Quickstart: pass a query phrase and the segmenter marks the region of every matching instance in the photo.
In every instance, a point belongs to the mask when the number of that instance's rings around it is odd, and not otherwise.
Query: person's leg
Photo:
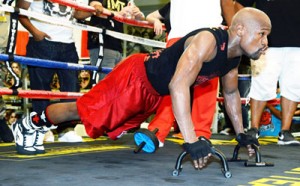
[[[291,133],[291,126],[293,117],[295,112],[297,108],[298,102],[292,101],[282,96],[281,95],[281,99],[282,117],[282,124],[280,133],[279,131],[278,144],[281,145],[300,145],[300,142],[296,140],[292,134]]]
[[[30,57],[42,59],[58,61],[58,56],[60,56],[58,48],[55,42],[50,42],[45,40],[37,42],[30,38],[29,42],[27,46],[27,56]],[[44,68],[32,66],[28,66],[28,70],[30,81],[30,88],[33,90],[41,90],[50,91],[51,89],[50,85],[53,79],[56,69],[48,68]],[[50,103],[49,99],[32,99],[32,109],[36,112],[41,113]],[[44,148],[41,144],[44,139],[45,133],[51,129],[44,128],[48,130],[37,130],[35,137],[36,144],[34,148],[40,153],[44,153]]]
[[[286,98],[282,96],[281,97],[282,118],[282,125],[281,130],[290,130],[291,122],[295,112],[297,108],[298,102],[293,101]]]
[[[69,102],[67,103],[59,103],[53,104],[48,106],[46,110],[46,115],[50,124],[58,125],[58,124],[69,121],[73,121],[80,120],[80,118],[78,114],[76,102]],[[36,126],[41,126],[45,124],[41,123],[40,125],[36,124],[38,125]]]
[[[137,114],[132,118],[128,120],[121,126],[112,131],[107,133],[108,136],[112,139],[117,139],[121,138],[124,134],[126,134],[128,130],[135,129],[139,129],[141,125],[141,123],[145,121],[150,115],[154,113],[154,110],[157,109],[153,107],[148,109],[147,110],[145,113]],[[164,145],[160,143],[161,147]]]
[[[74,70],[69,70],[57,69],[58,78],[59,78],[60,87],[60,91],[65,92],[79,92],[78,71]],[[62,123],[57,127],[56,131],[58,134],[58,141],[63,142],[82,142],[83,140],[81,136],[77,135],[74,131],[74,129],[76,125],[76,123],[72,122],[64,122],[66,123]],[[67,44],[63,43],[59,43],[60,49],[60,54],[58,60],[64,62],[72,63],[77,64],[79,60],[77,52],[74,43]],[[71,100],[67,99],[63,99],[59,101],[62,102],[71,102],[75,99]]]
[[[50,86],[55,70],[51,69],[44,68],[32,66],[28,66],[28,70],[30,82],[30,86],[31,90],[44,90],[49,91],[51,90]],[[45,40],[37,42],[32,38],[30,38],[26,48],[27,53],[26,54],[27,57],[29,57],[41,59],[53,59],[51,58],[58,55],[53,51],[52,51],[48,49],[52,48],[50,42]],[[48,99],[32,99],[32,109],[36,111],[37,112],[42,112],[50,103]]]
[[[297,72],[300,67],[300,63],[299,56],[300,48],[295,47],[287,47],[282,49],[281,48],[282,54],[282,68],[283,68],[279,83],[280,85],[281,98],[282,116],[282,121],[281,132],[279,133],[278,144],[281,145],[299,145],[300,142],[295,139],[291,133],[291,128],[292,120],[298,104],[300,100],[300,85],[297,80],[300,79],[300,74]]]
[[[90,61],[91,65],[96,66],[99,53],[99,48],[92,48],[94,49],[89,49],[89,53]]]
[[[142,54],[136,54],[127,58],[117,65],[112,72],[111,72],[87,93],[78,100],[77,103],[79,114],[88,134],[92,138],[96,138],[102,135],[106,132],[111,139],[115,140],[124,131],[136,126],[137,122],[127,125],[129,121],[133,121],[137,117],[148,113],[148,115],[152,114],[157,108],[160,102],[161,97],[156,93],[147,79],[145,74],[144,59],[146,55]],[[139,126],[142,123],[138,123]]]
[[[162,146],[163,144],[173,125],[176,124],[175,118],[173,113],[172,108],[171,96],[164,96],[159,107],[158,108],[154,117],[150,123],[149,122],[148,128],[151,132],[152,131],[157,128],[158,129],[158,133],[157,131],[156,135],[161,143]],[[171,46],[179,40],[181,38],[174,38],[167,41],[166,47],[170,47]]]
[[[121,61],[122,57],[120,52],[113,50],[108,49],[104,49],[103,54],[104,55],[101,65],[101,67],[113,68]],[[100,80],[104,78],[107,75],[104,73],[100,73]]]
[[[60,87],[60,91],[65,92],[79,92],[78,73],[78,72],[79,71],[66,69],[66,70],[61,69],[57,69],[58,78],[59,78]],[[60,56],[58,60],[62,62],[77,64],[78,64],[79,58],[74,43],[69,43],[71,44],[61,44],[60,50],[61,52],[59,56]],[[75,100],[64,100],[62,101],[67,102],[73,101]]]
[[[23,154],[29,155],[36,154],[36,150],[33,146],[34,142],[36,138],[36,131],[32,130],[30,131],[22,127],[20,127],[16,124],[22,119],[16,121],[16,123],[12,125],[12,129],[18,153]],[[46,80],[52,78],[51,74],[53,75],[51,70],[47,71],[48,69],[31,66],[28,66],[28,70],[30,82],[30,88],[33,90],[50,90],[50,79],[47,85]],[[28,57],[43,59],[48,59],[48,54],[43,50],[48,49],[48,44],[45,40],[38,42],[31,37],[28,42],[26,49],[27,52],[26,55]],[[32,107],[38,111],[38,112],[42,112],[46,107],[49,103],[49,100],[44,100],[32,99]],[[49,51],[50,54],[53,51]],[[22,133],[24,130],[24,136]]]
[[[43,146],[43,138],[38,137],[40,136],[44,137],[44,131],[48,131],[52,128],[53,124],[58,124],[62,122],[79,119],[77,111],[76,102],[70,103],[61,103],[53,104],[47,107],[45,111],[40,112],[42,113],[31,112],[29,116],[18,120],[12,125],[12,129],[15,137],[16,149],[19,154],[28,155],[33,155],[38,154],[45,153],[45,150]]]
[[[22,131],[24,131],[24,137],[25,141],[15,139],[17,144],[17,150],[25,154],[28,152],[30,154],[41,153],[45,153],[43,145],[42,146],[45,133],[51,129],[48,127],[38,127],[33,130],[29,127],[31,122],[29,118],[25,118],[19,122],[28,123],[27,128],[17,124],[13,126],[14,135],[15,137],[22,136]],[[52,42],[44,40],[38,42],[31,38],[30,39],[27,46],[27,56],[30,57],[49,60],[60,61],[61,60],[60,56],[69,55],[65,53],[59,53],[66,49],[60,45],[62,44],[56,42]],[[35,67],[29,67],[30,85],[31,89],[36,90],[51,90],[50,86],[54,74],[57,69],[51,69]],[[49,104],[49,100],[45,100],[41,101],[37,100],[33,100],[33,107],[34,111],[38,113],[42,113],[46,108]],[[32,117],[36,115],[35,113],[31,113]],[[69,51],[67,48],[65,52]]]
[[[267,101],[276,98],[276,94],[277,84],[279,77],[279,75],[282,69],[281,65],[281,61],[273,57],[277,53],[274,48],[269,48],[265,55],[262,55],[259,59],[255,61],[251,61],[252,76],[251,77],[251,86],[249,96],[251,99],[250,103],[251,117],[251,127],[247,133],[247,134],[258,137],[259,133],[258,129],[259,129],[261,117]]]
[[[115,65],[116,65],[120,62],[121,62],[123,58],[122,53],[118,52],[119,51],[114,51],[114,53]]]
[[[42,128],[43,126],[50,127],[53,125],[58,125],[61,123],[69,121],[75,121],[80,120],[80,118],[78,114],[76,102],[68,102],[66,103],[57,103],[49,105],[44,111],[38,113],[36,112],[31,112],[30,117],[28,118],[24,118],[27,120],[25,124],[29,126],[28,127],[36,129]]]
[[[160,105],[157,110],[155,116],[151,122],[149,123],[148,128],[151,132],[152,131],[157,128],[158,129],[158,133],[157,131],[156,135],[160,142],[164,143],[165,139],[169,133],[171,128],[172,127],[175,120],[175,118],[172,109],[171,97],[169,96],[164,96],[162,100]]]
[[[211,135],[211,128],[216,108],[216,100],[218,89],[218,85],[219,79],[215,78],[203,84],[200,85],[194,88],[194,97],[192,111],[192,118],[194,123],[196,135],[199,136],[203,136],[207,138],[208,139],[210,139]]]
[[[255,99],[251,99],[250,105],[251,113],[251,128],[254,128],[258,130],[260,124],[261,118],[263,111],[264,110],[266,105],[266,101],[260,101]]]

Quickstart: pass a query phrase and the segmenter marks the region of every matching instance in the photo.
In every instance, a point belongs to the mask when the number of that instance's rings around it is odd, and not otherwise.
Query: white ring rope
[[[25,10],[23,9],[19,9],[19,14],[22,15],[30,17],[49,23],[62,26],[70,27],[70,28],[83,30],[100,33],[103,33],[103,29],[75,22],[64,20],[57,18],[34,12]],[[145,38],[129,35],[109,30],[106,30],[106,34],[121,40],[124,40],[132,42],[150,46],[160,48],[166,48],[166,43]],[[0,10],[12,13],[16,11],[15,10],[14,7],[6,5],[1,5],[0,3]]]
[[[238,74],[238,77],[251,78],[251,74]]]

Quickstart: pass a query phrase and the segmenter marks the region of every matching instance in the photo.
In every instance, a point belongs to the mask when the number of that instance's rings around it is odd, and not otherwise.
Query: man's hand
[[[133,5],[129,5],[131,6],[127,6],[123,8],[119,13],[118,11],[119,15],[120,15],[124,17],[126,17],[132,19],[140,20],[144,20],[144,15],[137,6]]]
[[[163,26],[162,22],[158,19],[154,21],[154,31],[156,35],[161,35],[163,32]]]
[[[145,18],[144,14],[143,14],[137,6],[133,6],[132,10],[132,14],[134,18],[134,19],[139,20],[144,20]]]
[[[33,37],[35,41],[41,41],[45,39],[46,38],[51,39],[51,37],[46,33],[39,30],[36,30],[36,31],[32,33]]]
[[[236,141],[237,139],[239,145],[247,148],[248,149],[248,153],[251,158],[255,153],[255,150],[253,149],[251,145],[255,145],[258,146],[260,145],[258,141],[258,138],[253,137],[253,136],[242,133],[239,133],[236,138]]]
[[[101,12],[102,13],[104,8],[103,7],[101,3],[97,1],[92,1],[90,4],[90,6],[94,7],[96,11],[95,10],[94,15],[99,16],[101,16]]]
[[[184,143],[183,146],[184,150],[188,153],[189,153],[191,157],[194,161],[193,161],[195,169],[203,168],[207,163],[210,156],[211,158],[212,152],[212,146],[209,140],[201,136],[197,142],[193,143]]]

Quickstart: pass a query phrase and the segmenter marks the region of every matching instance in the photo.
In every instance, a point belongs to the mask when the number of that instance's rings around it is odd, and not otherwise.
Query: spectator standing
[[[112,68],[122,60],[122,54],[123,50],[122,46],[122,42],[121,40],[105,34],[103,36],[103,56],[99,56],[104,58],[98,61],[99,55],[100,46],[99,39],[99,33],[92,32],[88,32],[88,46],[90,58],[91,65],[104,67],[108,67]],[[139,20],[144,19],[144,15],[139,9],[132,1],[124,0],[90,0],[90,5],[92,5],[96,2],[101,3],[103,7],[109,10],[114,14],[129,17],[133,19],[137,19]],[[92,26],[98,27],[122,33],[124,34],[123,23],[114,20],[110,18],[104,18],[96,16],[92,16],[90,22]],[[93,84],[95,84],[97,80],[95,71],[92,77]],[[106,74],[99,72],[99,79],[103,79]]]
[[[25,16],[20,16],[19,19],[20,23],[28,30],[30,34],[29,41],[26,47],[27,52],[26,56],[28,57],[65,62],[73,63],[77,64],[79,59],[78,56],[73,38],[73,32],[72,28],[51,24],[36,19],[32,19]],[[50,86],[54,74],[57,73],[60,84],[60,91],[73,92],[78,92],[79,90],[77,71],[73,70],[51,69],[32,66],[28,66],[28,70],[30,81],[30,88],[33,90],[43,90],[50,91],[51,87]],[[66,20],[71,20],[75,18],[83,19],[93,14],[79,11],[73,11],[72,8],[60,5],[47,0],[19,0],[16,4],[17,7],[27,10],[27,9],[31,9],[31,11]],[[63,133],[66,129],[71,127],[74,131],[74,125],[66,124],[57,129],[59,134],[59,141],[68,142],[81,142],[82,138],[73,132],[69,132]],[[50,103],[49,100],[41,99],[35,99],[31,101],[33,110],[43,111]],[[43,139],[44,134],[38,132],[37,138]],[[40,149],[42,154],[45,150]],[[72,101],[70,100],[62,100],[65,101]]]
[[[299,56],[300,52],[300,39],[299,35],[300,31],[300,18],[299,14],[300,4],[300,0],[273,0],[269,1],[263,0],[236,0],[235,7],[238,10],[244,7],[249,7],[255,4],[256,8],[265,12],[270,18],[272,22],[272,32],[269,37],[269,48],[264,56],[263,56],[258,60],[251,62],[252,70],[252,79],[250,93],[251,103],[250,101],[251,117],[251,128],[248,132],[254,136],[258,135],[258,128],[262,114],[268,100],[276,98],[277,81],[279,80],[279,84],[281,92],[282,123],[281,130],[278,135],[278,145],[300,145],[300,142],[296,140],[290,131],[291,123],[299,101],[300,101],[300,83],[298,83],[300,76],[299,70],[300,68],[300,60]]]

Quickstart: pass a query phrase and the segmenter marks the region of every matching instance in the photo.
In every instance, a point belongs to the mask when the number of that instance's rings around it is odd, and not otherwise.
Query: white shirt
[[[222,16],[221,4],[220,0],[171,0],[170,17],[171,26],[171,30],[169,34],[168,39],[176,38],[185,36],[187,34],[192,31],[200,28],[213,27],[217,27],[221,25],[223,19]]]
[[[50,41],[60,42],[65,43],[70,43],[74,42],[73,35],[73,29],[68,27],[47,23],[39,20],[33,19],[31,19],[31,23],[39,30],[44,32],[52,38],[50,39],[45,38]],[[72,8],[59,5],[58,3],[51,3],[47,1],[39,0],[40,1],[33,0],[32,2],[31,0],[30,10],[34,12],[40,13],[53,17],[58,17],[61,19],[67,20],[71,20],[73,12],[72,13]]]

